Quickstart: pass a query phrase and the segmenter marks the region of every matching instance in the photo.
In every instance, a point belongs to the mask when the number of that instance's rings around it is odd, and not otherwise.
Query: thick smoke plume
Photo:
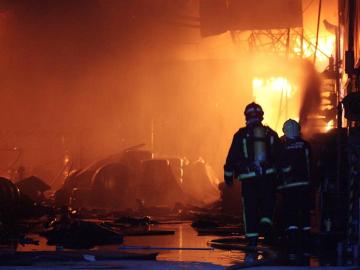
[[[305,135],[309,135],[315,131],[316,131],[316,127],[312,126],[315,122],[309,122],[309,119],[318,115],[320,109],[321,99],[321,79],[319,73],[315,70],[314,65],[309,62],[306,62],[303,64],[304,68],[304,78],[302,98],[301,103],[299,115],[299,122],[302,127],[303,132]]]

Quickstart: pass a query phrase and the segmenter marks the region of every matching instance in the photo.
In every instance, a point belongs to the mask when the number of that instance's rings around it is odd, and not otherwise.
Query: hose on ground
[[[241,269],[258,266],[267,265],[271,263],[277,259],[278,255],[275,251],[267,247],[247,247],[245,243],[244,244],[244,239],[238,238],[218,238],[220,239],[215,239],[208,242],[208,245],[214,248],[225,250],[240,250],[246,253],[253,253],[257,254],[259,253],[263,254],[263,259],[259,260],[256,260],[252,263],[237,263],[231,266],[226,268],[226,270],[232,270]]]

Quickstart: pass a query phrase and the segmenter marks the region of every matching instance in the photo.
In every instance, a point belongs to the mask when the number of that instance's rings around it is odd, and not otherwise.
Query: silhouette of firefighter
[[[289,119],[284,123],[283,128],[284,136],[280,138],[284,148],[284,156],[291,169],[283,175],[282,180],[278,188],[282,196],[283,214],[285,226],[285,233],[288,243],[289,253],[295,252],[297,248],[308,249],[310,232],[310,211],[313,204],[312,203],[310,175],[311,165],[311,149],[310,144],[301,137],[300,131],[301,127],[295,120]]]
[[[246,126],[238,130],[234,135],[224,167],[224,175],[225,183],[230,187],[233,183],[234,179],[238,179],[242,185],[243,212],[245,229],[245,235],[248,241],[248,247],[256,247],[259,233],[263,235],[266,241],[270,244],[272,237],[272,233],[273,215],[275,199],[277,172],[281,165],[280,161],[281,157],[281,142],[276,132],[269,127],[262,124],[264,113],[261,106],[253,102],[247,105],[244,112],[246,120]]]

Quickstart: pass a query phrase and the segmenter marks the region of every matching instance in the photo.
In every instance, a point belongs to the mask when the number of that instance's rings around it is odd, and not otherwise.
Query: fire
[[[302,93],[300,93],[302,71],[296,73],[296,67],[289,65],[282,74],[280,77],[272,74],[280,73],[277,71],[270,73],[272,75],[259,76],[253,77],[252,84],[253,95],[256,102],[260,104],[263,108],[265,113],[264,118],[264,122],[274,129],[280,134],[282,129],[282,125],[288,118],[299,119],[299,113]],[[335,45],[335,35],[324,33],[319,37],[316,55],[316,68],[320,73],[329,65],[329,56],[334,55]],[[300,56],[302,51],[302,57],[312,61],[314,56],[316,39],[315,37],[313,38],[304,38],[303,43],[299,41],[296,42],[291,49],[294,55]],[[330,121],[326,126],[325,130],[327,131],[333,127],[334,123]],[[281,60],[277,64],[281,66]],[[302,50],[301,49],[301,44],[303,45]],[[277,69],[276,65],[273,69]]]
[[[331,120],[326,124],[325,128],[325,132],[327,132],[332,129],[334,128],[334,120]]]
[[[66,165],[70,163],[70,156],[69,155],[65,155],[64,160],[64,165]]]
[[[319,37],[318,42],[316,54],[316,64],[315,62],[316,67],[319,71],[323,71],[327,66],[329,61],[329,56],[334,55],[335,49],[335,44],[336,38],[334,34],[327,34]],[[304,40],[303,45],[303,58],[307,58],[311,59],[314,55],[315,51],[316,37],[312,37]],[[301,52],[301,42],[297,40],[297,44],[293,50],[296,54],[297,53]]]
[[[297,87],[290,83],[288,79],[284,77],[273,77],[263,78],[255,77],[252,82],[253,94],[256,102],[260,104],[263,108],[265,112],[264,118],[264,122],[269,125],[273,128],[278,132],[280,132],[282,128],[282,123],[289,118],[298,118],[297,113],[291,105],[290,107],[290,99],[292,99],[297,91]]]

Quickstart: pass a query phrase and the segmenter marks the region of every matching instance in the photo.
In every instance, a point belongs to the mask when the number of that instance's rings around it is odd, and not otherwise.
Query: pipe
[[[200,251],[211,251],[215,249],[213,248],[200,248],[182,247],[165,247],[147,246],[121,246],[117,248],[120,250],[181,250]]]
[[[316,56],[318,45],[318,40],[320,24],[321,10],[322,0],[319,0],[318,16],[317,23],[317,27],[316,40],[314,56],[313,64],[315,65],[316,61]]]

